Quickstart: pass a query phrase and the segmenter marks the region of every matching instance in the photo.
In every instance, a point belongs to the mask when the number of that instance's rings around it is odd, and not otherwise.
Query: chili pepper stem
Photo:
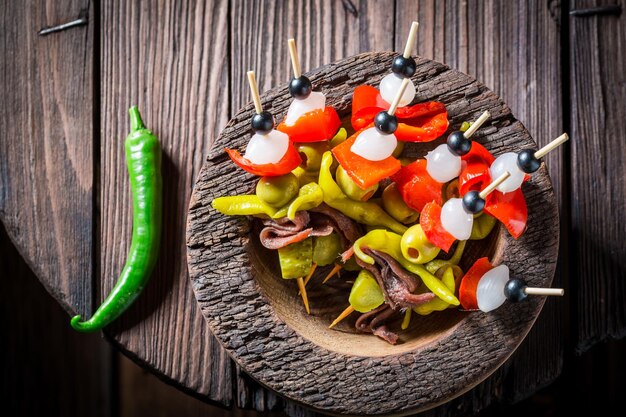
[[[129,110],[130,119],[131,123],[131,131],[136,131],[142,129],[146,129],[137,106],[133,105]]]
[[[298,279],[297,277],[297,282],[304,305],[308,315],[309,313],[310,315],[310,310],[309,305],[308,298],[303,278],[299,277]]]
[[[405,313],[401,326],[402,331],[403,330],[406,330],[410,324],[412,308],[408,308]]]
[[[342,268],[342,266],[338,264],[335,264],[333,268],[324,279],[322,283],[323,284],[324,284],[332,277],[336,274],[339,275],[339,272]]]
[[[353,312],[356,310],[350,305],[329,325],[329,329],[332,328],[340,322],[347,317]]]

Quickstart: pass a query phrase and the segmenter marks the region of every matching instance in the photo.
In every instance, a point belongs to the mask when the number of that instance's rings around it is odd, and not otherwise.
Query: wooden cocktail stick
[[[339,272],[342,268],[342,266],[338,264],[335,264],[333,268],[327,275],[322,282],[322,284],[325,284],[330,278],[336,274],[340,273]]]
[[[295,41],[292,37],[288,40],[288,44],[291,60],[294,73],[294,78],[298,78],[300,77],[302,73],[300,64],[297,52]]]
[[[549,288],[529,287],[525,287],[523,291],[529,295],[534,295],[557,296],[564,296],[564,289],[560,288]]]
[[[510,177],[510,173],[506,170],[502,175],[495,180],[491,182],[488,186],[479,193],[479,197],[483,199],[483,200],[492,192],[503,182],[508,178]]]
[[[258,86],[256,80],[254,71],[248,71],[247,74],[250,88],[255,108],[257,114],[261,114],[263,110],[259,93]]]
[[[394,115],[395,112],[404,93],[408,85],[411,81],[409,78],[404,78],[406,79],[403,79],[402,83],[392,103],[388,111],[386,112],[390,115]]]
[[[535,158],[540,159],[548,153],[564,143],[569,139],[568,133],[564,133],[534,153]]]
[[[474,122],[471,125],[464,133],[463,136],[468,139],[473,135],[490,116],[490,114],[488,111],[484,111],[478,119]]]
[[[417,30],[419,25],[417,21],[413,21],[411,26],[410,31],[405,47],[403,55],[404,58],[409,58],[411,57],[411,53],[416,40]]]
[[[329,325],[329,329],[335,326],[336,325],[351,314],[351,313],[355,311],[355,309],[350,305]]]
[[[311,314],[310,313],[308,298],[306,290],[303,279],[304,278],[300,277],[298,279],[297,277],[297,282],[300,292],[307,314]]]
[[[304,285],[306,286],[309,281],[312,277],[317,267],[317,264],[313,262],[311,268],[304,280]]]

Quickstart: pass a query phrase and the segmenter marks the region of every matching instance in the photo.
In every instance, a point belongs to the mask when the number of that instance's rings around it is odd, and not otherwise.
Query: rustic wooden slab
[[[257,380],[288,398],[325,412],[348,414],[379,414],[415,412],[429,408],[456,397],[482,381],[504,362],[525,336],[539,313],[544,300],[536,298],[520,305],[509,305],[493,314],[457,314],[454,320],[447,314],[428,316],[401,345],[391,346],[372,335],[352,334],[327,329],[330,316],[336,316],[345,306],[335,302],[333,315],[315,309],[316,297],[312,297],[313,315],[306,315],[295,289],[289,280],[282,280],[270,253],[263,252],[247,219],[225,217],[209,207],[212,199],[218,196],[248,193],[254,186],[255,178],[236,167],[221,150],[225,146],[244,149],[249,137],[249,120],[254,111],[250,103],[237,113],[217,139],[197,181],[191,198],[187,239],[189,271],[201,309],[215,335],[238,363]],[[433,61],[418,58],[417,70],[412,80],[419,86],[417,101],[437,100],[445,103],[453,126],[476,118],[483,110],[489,110],[492,116],[477,139],[495,154],[536,146],[525,129],[496,95],[470,77]],[[510,267],[513,275],[521,275],[537,286],[550,286],[556,265],[559,228],[558,209],[547,172],[543,167],[524,188],[529,208],[529,229],[515,242],[504,230],[499,234],[495,251],[480,254]],[[389,70],[393,53],[366,53],[327,65],[308,74],[315,88],[325,92],[328,104],[334,106],[340,115],[349,119],[353,88],[364,83],[376,85]],[[262,94],[263,107],[282,119],[290,102],[286,84]],[[434,145],[415,147],[418,156]],[[327,290],[317,301],[334,295]]]
[[[94,149],[92,53],[94,26],[87,26],[43,37],[36,35],[39,29],[76,19],[83,10],[93,20],[93,9],[86,0],[64,0],[56,2],[4,2],[1,15],[2,40],[0,47],[0,88],[3,96],[0,111],[0,216],[16,246],[31,268],[50,292],[68,312],[89,315],[92,307],[93,250],[93,153]]]
[[[626,94],[626,28],[623,12],[621,16],[609,15],[570,18],[571,116],[572,133],[571,174],[572,181],[571,200],[573,233],[572,246],[572,270],[576,279],[576,307],[577,351],[583,352],[599,341],[608,338],[619,338],[626,335],[626,249],[624,242],[626,227],[624,217],[626,210],[626,175],[624,129]],[[613,1],[592,1],[574,0],[571,9],[580,9],[617,3]]]

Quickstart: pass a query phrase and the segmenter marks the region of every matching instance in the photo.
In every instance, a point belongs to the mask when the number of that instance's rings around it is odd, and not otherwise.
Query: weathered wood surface
[[[89,315],[92,305],[93,253],[93,153],[94,143],[93,120],[93,25],[45,37],[36,35],[39,29],[77,18],[82,11],[89,12],[89,18],[93,20],[93,8],[87,0],[64,0],[56,2],[21,2],[3,1],[0,7],[0,89],[3,98],[0,107],[0,217],[6,226],[9,235],[26,261],[48,290],[68,312]]]
[[[143,110],[156,129],[164,120],[177,121],[189,111],[195,137],[179,148],[178,138],[171,137],[169,152],[180,152],[165,169],[180,176],[168,185],[180,194],[171,200],[170,212],[183,213],[193,179],[208,151],[212,137],[249,97],[243,74],[247,68],[257,69],[263,90],[287,81],[290,73],[283,41],[294,34],[306,70],[362,51],[402,49],[410,20],[420,20],[418,52],[476,77],[500,95],[540,144],[561,133],[561,111],[573,121],[573,141],[547,159],[566,228],[570,204],[579,206],[578,216],[571,220],[576,248],[570,274],[564,274],[569,297],[562,301],[549,300],[529,336],[511,360],[484,385],[436,411],[442,413],[477,411],[493,400],[519,398],[552,381],[560,370],[564,335],[560,322],[568,300],[577,299],[572,315],[583,324],[574,329],[582,349],[607,335],[620,336],[624,327],[624,307],[616,302],[624,269],[619,243],[619,213],[611,220],[601,216],[624,200],[618,179],[623,171],[621,141],[596,139],[607,133],[616,138],[616,120],[622,120],[620,78],[624,72],[611,70],[623,63],[623,16],[571,18],[570,37],[572,77],[572,115],[591,115],[592,123],[582,123],[583,117],[569,117],[568,99],[561,106],[561,87],[560,75],[560,9],[558,1],[384,1],[374,3],[354,0],[297,2],[247,1],[152,3],[103,2],[96,17],[92,8],[89,25],[39,39],[34,33],[41,27],[71,20],[92,3],[71,1],[53,2],[2,2],[2,53],[0,87],[8,104],[0,109],[0,215],[12,239],[42,282],[67,309],[89,314],[95,287],[101,298],[119,272],[130,232],[127,181],[122,164],[122,148],[108,150],[106,162],[100,144],[98,118],[91,118],[93,107],[108,111],[101,116],[103,141],[122,141],[127,131],[126,106],[138,97]],[[216,357],[223,376],[236,379],[238,374],[206,331],[188,287],[185,268],[173,263],[182,257],[182,230],[173,229],[185,221],[180,217],[167,226],[172,244],[169,263],[146,291],[150,300],[130,311],[125,323],[111,335],[136,358],[170,381],[219,402],[282,409],[283,401],[243,379],[231,380],[235,391],[221,385],[205,366],[210,357]],[[219,111],[211,111],[199,97],[200,90],[221,95]],[[94,89],[109,93],[109,98],[92,97],[93,60],[102,67]],[[571,165],[572,174],[585,180],[570,187],[569,164],[562,164],[570,146],[575,157]],[[105,223],[107,217],[125,230],[106,230],[91,225]],[[603,157],[591,166],[585,152],[603,149]],[[599,177],[607,193],[591,194]],[[590,140],[576,151],[575,137],[582,135]],[[215,21],[220,30],[203,30],[204,21]],[[118,29],[105,36],[104,19]],[[92,264],[101,270],[92,285]],[[100,51],[91,48],[94,31]],[[182,363],[186,346],[194,350]],[[97,236],[97,252],[92,251],[92,237]],[[104,288],[97,278],[106,270]],[[208,49],[225,52],[211,56],[205,53]],[[597,5],[575,2],[577,8]],[[604,176],[591,176],[591,167]],[[105,250],[116,259],[102,258]],[[99,161],[92,161],[94,145]],[[611,117],[603,118],[602,105]],[[579,278],[585,285],[576,292]],[[288,412],[302,412],[289,405]],[[172,310],[164,312],[162,301]],[[148,315],[149,325],[140,324]]]
[[[191,198],[187,239],[189,271],[200,307],[214,333],[242,367],[256,379],[290,399],[327,412],[353,414],[381,414],[414,412],[432,407],[463,393],[483,380],[504,362],[525,336],[539,313],[544,300],[536,298],[524,304],[510,305],[494,314],[457,314],[461,321],[451,326],[441,321],[446,315],[433,315],[428,318],[428,328],[435,336],[424,337],[417,328],[415,339],[392,348],[372,335],[352,335],[327,329],[329,320],[306,314],[290,281],[283,280],[270,256],[260,255],[258,241],[250,235],[249,220],[225,217],[210,208],[210,201],[218,196],[246,193],[254,187],[254,177],[237,168],[221,149],[226,146],[242,149],[247,142],[253,108],[250,102],[234,116],[217,139],[196,184]],[[514,118],[509,109],[496,95],[470,77],[438,63],[419,58],[413,81],[420,86],[417,101],[437,100],[446,103],[452,127],[476,118],[483,110],[490,110],[491,117],[475,140],[482,143],[495,154],[536,146],[523,126]],[[550,286],[555,269],[558,250],[558,209],[547,172],[544,167],[524,189],[529,207],[529,229],[517,242],[501,230],[495,253],[483,253],[495,262],[508,264],[514,275],[522,274],[535,285]],[[368,53],[345,59],[308,73],[314,86],[326,94],[328,104],[334,106],[342,117],[350,115],[352,89],[365,82],[376,85],[387,72],[392,53]],[[262,94],[263,107],[282,119],[289,104],[289,95],[285,84]],[[418,153],[422,155],[429,146],[420,145]],[[335,316],[344,306],[336,304]]]
[[[626,234],[626,178],[624,123],[626,112],[626,28],[623,12],[621,16],[608,15],[570,18],[570,40],[572,152],[571,172],[572,250],[572,272],[577,283],[575,296],[578,351],[584,351],[600,340],[623,337],[626,333],[626,249],[624,241]],[[625,2],[574,0],[571,8],[579,9],[617,3],[626,8]]]

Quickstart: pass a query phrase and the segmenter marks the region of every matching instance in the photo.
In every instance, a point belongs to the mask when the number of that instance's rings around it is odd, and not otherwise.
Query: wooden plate
[[[224,146],[244,149],[250,136],[249,121],[254,109],[251,103],[238,112],[215,141],[213,149],[199,175],[190,203],[187,234],[189,272],[198,303],[213,333],[244,370],[261,383],[290,399],[323,412],[338,414],[381,414],[418,412],[449,400],[472,388],[488,376],[510,356],[527,334],[543,306],[543,297],[533,297],[520,304],[508,304],[489,314],[451,310],[415,319],[399,344],[393,347],[372,335],[355,333],[348,321],[336,331],[327,329],[330,320],[346,307],[349,284],[339,279],[324,287],[313,281],[310,292],[312,315],[306,315],[293,280],[281,280],[276,255],[260,247],[255,229],[247,219],[223,216],[210,207],[214,197],[253,192],[256,179],[235,166],[222,150]],[[471,77],[439,63],[418,57],[416,75],[417,101],[437,100],[446,104],[453,129],[463,121],[475,119],[483,110],[490,110],[492,117],[473,138],[495,154],[536,146],[527,131],[498,96]],[[464,262],[469,263],[479,256],[488,256],[495,264],[506,263],[514,276],[522,277],[535,286],[550,286],[554,274],[558,248],[559,219],[556,201],[546,169],[542,167],[523,188],[529,209],[528,231],[518,240],[512,239],[503,227],[495,230],[489,238],[471,248]],[[353,88],[364,83],[375,85],[387,74],[394,53],[380,52],[362,54],[322,67],[308,74],[316,90],[322,90],[348,127]],[[286,84],[262,94],[263,106],[281,120],[290,101]],[[444,140],[408,147],[405,152],[420,157]]]

